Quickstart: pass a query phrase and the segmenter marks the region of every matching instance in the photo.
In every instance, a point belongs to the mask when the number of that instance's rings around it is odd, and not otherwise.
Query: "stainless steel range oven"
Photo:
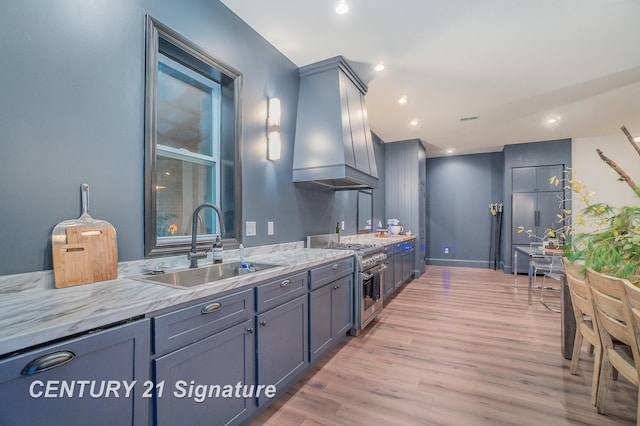
[[[386,256],[383,250],[368,253],[356,254],[359,259],[359,271],[358,275],[360,284],[358,286],[361,292],[359,297],[356,296],[356,300],[360,300],[361,304],[359,323],[359,329],[352,330],[352,334],[358,335],[359,330],[364,328],[376,317],[383,307],[383,300],[385,273],[386,265],[383,263]]]
[[[357,336],[361,330],[367,326],[379,313],[383,307],[383,300],[385,273],[386,266],[384,262],[386,255],[383,247],[370,244],[346,243],[337,243],[336,234],[327,234],[307,237],[307,248],[319,248],[349,250],[355,251],[356,264],[354,292],[354,325],[349,334]]]

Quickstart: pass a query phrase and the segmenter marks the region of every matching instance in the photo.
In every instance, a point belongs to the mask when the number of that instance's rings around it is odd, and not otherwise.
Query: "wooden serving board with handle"
[[[61,288],[113,279],[118,277],[117,264],[117,251],[115,230],[111,227],[99,226],[81,226],[67,228],[67,244],[54,246],[53,251],[55,286]]]
[[[117,262],[118,258],[117,253],[116,233],[114,227],[108,222],[91,218],[88,213],[88,185],[82,184],[82,216],[76,220],[61,222],[54,230],[52,238],[52,248],[54,269],[55,287],[60,288],[114,279],[118,277]]]

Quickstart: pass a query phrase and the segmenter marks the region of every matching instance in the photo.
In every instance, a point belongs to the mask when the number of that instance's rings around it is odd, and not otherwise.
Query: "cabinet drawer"
[[[260,285],[256,287],[257,299],[257,311],[262,312],[306,293],[307,289],[307,272],[303,272],[292,276],[280,278],[276,280]]]
[[[98,424],[129,425],[149,424],[149,399],[141,396],[144,389],[141,385],[149,379],[149,349],[150,327],[148,319],[144,319],[66,340],[4,359],[0,363],[0,400],[5,401],[0,409],[0,423],[5,426],[10,425],[94,425]],[[128,396],[124,397],[124,387],[107,396],[101,392],[99,397],[90,397],[88,385],[83,396],[79,390],[81,380],[97,384],[96,391],[100,392],[100,382],[138,383]],[[70,392],[63,392],[65,384],[70,386]],[[50,395],[48,384],[55,384]]]
[[[154,328],[155,340],[154,349],[155,353],[160,353],[210,335],[236,323],[250,318],[253,314],[253,306],[254,300],[253,289],[249,289],[225,296],[204,299],[200,302],[184,308],[154,317]]]
[[[385,254],[389,257],[394,255],[399,251],[401,250],[399,244],[392,244],[384,246],[384,250]]]
[[[329,283],[343,276],[353,273],[354,267],[353,258],[348,258],[312,269],[311,272],[310,289],[313,290]]]

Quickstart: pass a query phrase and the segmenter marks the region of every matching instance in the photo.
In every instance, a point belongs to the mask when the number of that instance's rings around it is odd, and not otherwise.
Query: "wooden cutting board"
[[[53,245],[53,252],[55,288],[61,288],[107,280],[117,278],[117,249],[115,229],[111,226],[72,226],[66,229],[67,243],[62,245]]]

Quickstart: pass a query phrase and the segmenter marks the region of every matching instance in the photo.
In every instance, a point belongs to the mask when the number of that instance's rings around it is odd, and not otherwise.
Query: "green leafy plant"
[[[574,170],[566,169],[563,177],[552,177],[549,181],[557,186],[562,184],[564,191],[570,191],[572,199],[578,199],[587,206],[576,214],[568,209],[563,210],[563,214],[558,215],[557,227],[547,229],[542,236],[535,235],[533,231],[519,227],[518,232],[526,232],[530,238],[544,239],[557,238],[566,242],[564,249],[565,254],[570,262],[583,261],[585,266],[609,275],[629,279],[636,284],[640,282],[640,205],[633,205],[617,207],[604,203],[593,203],[596,193],[577,178]],[[640,198],[640,188],[626,172],[614,161],[605,155],[601,150],[597,148],[596,152],[603,161],[619,174],[619,181],[625,182]],[[636,152],[640,155],[640,147],[623,125],[621,129]],[[577,227],[581,232],[574,232]]]
[[[591,199],[595,193],[587,190],[578,180],[570,181],[569,186],[574,193],[578,193],[587,205],[575,219],[586,231],[578,233],[574,232],[570,234],[569,243],[565,245],[565,254],[570,261],[574,262],[583,258],[586,267],[590,267],[599,272],[618,277],[628,278],[637,283],[640,276],[640,205],[634,205],[615,207],[605,203],[590,203]],[[626,182],[636,195],[640,198],[640,188],[624,170],[615,162],[598,149],[597,153],[601,159],[618,173],[620,181]],[[623,125],[622,130],[636,151],[640,156],[640,148]]]

